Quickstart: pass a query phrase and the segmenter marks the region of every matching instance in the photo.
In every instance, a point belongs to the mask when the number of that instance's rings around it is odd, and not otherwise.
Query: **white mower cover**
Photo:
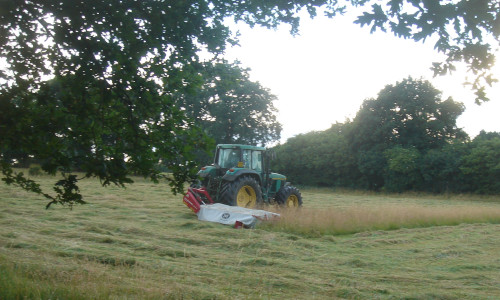
[[[241,222],[245,227],[254,227],[259,220],[267,220],[279,218],[279,214],[262,210],[251,209],[235,206],[230,206],[218,203],[201,206],[197,214],[199,220],[219,223],[234,226],[237,222]]]

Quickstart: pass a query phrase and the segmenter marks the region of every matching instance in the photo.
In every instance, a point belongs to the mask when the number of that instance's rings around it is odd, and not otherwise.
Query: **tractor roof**
[[[261,147],[248,145],[236,144],[221,144],[217,145],[217,148],[238,148],[248,150],[261,150],[265,151],[266,149],[265,147]]]

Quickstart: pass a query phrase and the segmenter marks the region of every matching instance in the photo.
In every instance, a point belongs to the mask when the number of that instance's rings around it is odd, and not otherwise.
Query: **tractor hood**
[[[282,175],[283,174],[274,173],[270,173],[270,177],[268,177],[272,180],[279,180],[286,181],[286,176]]]
[[[217,168],[214,166],[206,166],[201,168],[197,175],[203,178],[210,176],[216,176],[216,172]]]

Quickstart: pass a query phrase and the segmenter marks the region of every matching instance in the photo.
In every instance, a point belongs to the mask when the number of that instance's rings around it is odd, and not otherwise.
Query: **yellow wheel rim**
[[[249,185],[245,185],[238,191],[237,196],[237,205],[241,207],[243,207],[252,208],[256,206],[257,200],[256,193],[254,189],[250,186]]]
[[[297,196],[292,194],[292,195],[289,196],[286,201],[286,206],[289,207],[299,207],[299,203],[298,198]]]

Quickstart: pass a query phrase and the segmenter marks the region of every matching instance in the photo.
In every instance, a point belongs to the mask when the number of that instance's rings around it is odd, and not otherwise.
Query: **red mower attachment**
[[[200,188],[190,188],[192,187],[188,188],[188,192],[184,195],[183,200],[184,204],[190,208],[194,213],[198,213],[200,209],[200,205],[209,203],[209,204],[213,204],[214,203],[210,196],[204,187]]]

